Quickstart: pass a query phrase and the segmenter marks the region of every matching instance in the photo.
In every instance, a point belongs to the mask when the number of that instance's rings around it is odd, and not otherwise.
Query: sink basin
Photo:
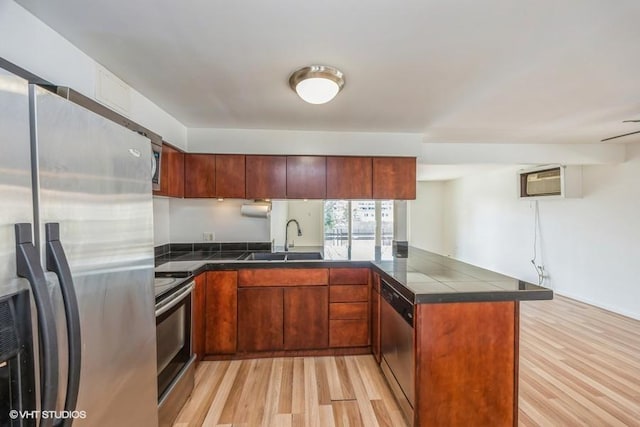
[[[284,261],[285,259],[286,253],[268,253],[270,252],[263,253],[257,252],[253,252],[244,258],[244,260],[266,261],[277,260]]]
[[[286,257],[286,260],[290,261],[299,260],[322,260],[323,258],[320,252],[289,252]]]
[[[243,258],[243,260],[250,261],[285,261],[308,260],[323,260],[321,252],[278,252],[274,253],[264,252],[253,252]]]

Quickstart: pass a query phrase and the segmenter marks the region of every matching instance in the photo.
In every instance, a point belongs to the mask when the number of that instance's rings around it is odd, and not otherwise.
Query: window
[[[334,258],[348,258],[356,260],[383,259],[392,259],[393,221],[393,201],[369,201],[327,200],[324,204],[324,245],[325,253]]]

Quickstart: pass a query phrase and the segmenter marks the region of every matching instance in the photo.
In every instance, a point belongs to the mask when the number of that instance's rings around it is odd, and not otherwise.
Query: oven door
[[[191,340],[191,323],[193,282],[192,282],[158,305],[156,307],[157,364],[158,374],[158,401],[162,401],[174,382],[188,366],[192,355]]]

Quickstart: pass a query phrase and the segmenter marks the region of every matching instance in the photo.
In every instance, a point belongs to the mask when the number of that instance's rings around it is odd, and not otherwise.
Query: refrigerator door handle
[[[58,347],[57,334],[54,313],[47,287],[46,279],[40,262],[40,258],[32,240],[32,226],[28,223],[15,224],[16,250],[16,259],[17,275],[29,281],[36,306],[38,323],[39,336],[41,401],[41,411],[55,411],[58,391]],[[53,427],[53,419],[41,417],[39,427]]]
[[[47,223],[45,227],[46,237],[46,268],[57,275],[60,285],[64,305],[68,338],[68,375],[64,411],[75,411],[77,402],[79,389],[81,365],[81,337],[78,302],[70,269],[63,246],[60,241],[59,223]],[[63,419],[59,425],[66,427],[71,426],[73,418],[68,417]]]

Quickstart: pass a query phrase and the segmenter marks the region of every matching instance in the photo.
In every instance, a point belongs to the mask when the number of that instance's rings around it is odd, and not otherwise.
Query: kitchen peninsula
[[[385,358],[385,318],[390,312],[386,289],[411,307],[410,324],[410,385],[389,382],[407,419],[415,426],[439,425],[444,418],[454,424],[481,425],[517,425],[519,301],[553,299],[551,290],[416,248],[409,248],[409,257],[383,261],[353,261],[341,259],[290,261],[245,261],[241,246],[234,252],[194,251],[182,246],[183,252],[164,253],[156,270],[158,275],[193,275],[203,291],[196,293],[194,312],[204,313],[194,329],[194,348],[201,349],[198,357],[210,360],[291,355],[373,354],[385,372],[392,364],[393,354]],[[246,314],[249,308],[258,320]],[[396,348],[395,352],[400,353],[407,348]],[[271,324],[263,326],[266,318]]]

